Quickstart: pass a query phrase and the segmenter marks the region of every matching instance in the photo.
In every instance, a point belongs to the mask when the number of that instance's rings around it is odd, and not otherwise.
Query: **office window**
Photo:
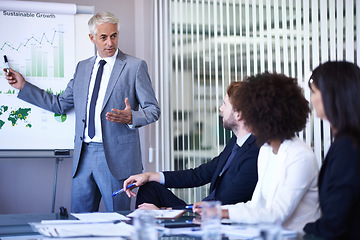
[[[155,46],[160,52],[157,56],[157,81],[164,85],[160,90],[162,110],[161,137],[164,150],[157,160],[159,170],[175,170],[192,168],[210,160],[221,152],[232,133],[223,129],[219,110],[228,85],[232,81],[241,81],[247,76],[266,71],[281,73],[298,79],[299,85],[303,87],[305,96],[310,102],[310,92],[307,82],[313,68],[328,60],[346,60],[357,63],[360,58],[359,46],[360,42],[359,29],[360,13],[357,7],[359,0],[207,0],[176,0],[166,1],[156,0],[154,5],[155,25]],[[328,123],[321,121],[312,113],[306,128],[300,135],[314,150],[319,163],[323,159],[330,145],[332,137]],[[194,189],[173,190],[187,202],[199,201],[208,194],[208,186]]]

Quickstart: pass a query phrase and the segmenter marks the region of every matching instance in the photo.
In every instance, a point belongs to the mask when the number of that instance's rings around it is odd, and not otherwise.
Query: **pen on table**
[[[120,193],[125,191],[123,187],[122,189],[120,189],[116,191],[113,192],[112,196],[114,196]],[[129,185],[125,188],[127,189],[132,188],[130,187],[136,186],[135,183],[133,183]]]
[[[10,69],[8,68],[10,68],[7,57],[6,55],[2,56],[4,57],[5,66],[8,74],[9,72],[10,74]]]
[[[193,207],[193,205],[187,205],[186,204],[185,209],[192,209]],[[197,208],[201,208],[203,207],[199,205],[197,206],[195,207]]]

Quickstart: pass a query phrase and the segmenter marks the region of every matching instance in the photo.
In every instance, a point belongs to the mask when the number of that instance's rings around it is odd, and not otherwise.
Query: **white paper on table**
[[[238,225],[221,225],[221,228],[220,233],[225,235],[228,237],[234,237],[244,239],[252,239],[256,237],[260,236],[260,230],[254,227],[246,227]],[[165,234],[168,235],[184,235],[197,236],[201,236],[205,233],[204,232],[201,228],[197,227],[179,228],[167,228],[164,227],[159,229]]]
[[[178,217],[184,213],[186,211],[184,210],[176,210],[170,209],[152,210],[145,210],[137,209],[131,213],[126,216],[129,217],[135,217],[139,215],[143,211],[150,211],[154,213],[156,218],[161,219],[173,219]]]
[[[34,230],[47,237],[87,237],[94,236],[101,237],[99,236],[106,237],[116,237],[114,236],[121,237],[131,237],[134,233],[134,226],[122,222],[114,224],[115,223],[90,223],[82,222],[82,224],[76,223],[78,224],[68,224],[70,223],[62,224],[51,224],[33,223],[29,223]]]
[[[42,219],[41,224],[49,224],[53,225],[58,224],[83,224],[84,222],[77,220],[43,220]]]
[[[238,225],[221,225],[221,228],[220,233],[223,234],[228,237],[236,237],[236,239],[252,239],[260,236],[260,230],[254,227],[246,227]],[[197,236],[201,236],[205,233],[204,232],[201,228],[197,227],[179,228],[166,228],[164,227],[159,229],[166,235],[182,235]]]
[[[253,226],[233,225],[221,225],[221,232],[227,236],[230,237],[239,237],[245,239],[249,239],[257,237],[259,237],[261,232],[260,233],[260,229]]]
[[[93,212],[91,213],[71,213],[71,215],[77,218],[81,221],[92,222],[101,222],[120,221],[129,220],[131,219],[121,214],[114,212]]]
[[[104,238],[105,237],[73,237],[75,238],[71,237],[67,237],[69,238],[66,238],[66,240],[104,240]],[[106,237],[105,239],[108,240],[126,240],[125,238],[121,237]],[[36,240],[54,240],[54,238],[48,237],[38,238],[37,236]]]
[[[166,235],[180,235],[197,236],[202,236],[204,232],[200,229],[202,228],[195,227],[177,228],[168,228],[162,227],[158,229]]]
[[[261,233],[261,229],[259,226],[253,225],[254,226],[238,225],[234,224],[230,225],[226,225],[222,224],[221,229],[222,233],[229,237],[236,237],[244,239],[252,239],[258,237],[260,237]],[[297,236],[297,232],[292,230],[280,229],[280,234],[283,236],[292,237]]]

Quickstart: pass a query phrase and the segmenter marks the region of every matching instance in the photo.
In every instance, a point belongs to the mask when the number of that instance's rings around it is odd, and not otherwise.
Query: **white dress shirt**
[[[103,69],[102,79],[100,85],[98,96],[95,109],[95,136],[91,139],[88,135],[88,125],[89,121],[88,117],[87,117],[86,122],[85,135],[84,142],[102,142],[101,121],[101,111],[105,95],[105,94],[113,67],[118,53],[118,49],[112,57],[103,58],[106,62]],[[99,61],[103,59],[97,54],[91,77],[89,88],[88,98],[87,105],[87,116],[89,117],[89,112],[90,102],[92,95],[96,77],[99,65]]]

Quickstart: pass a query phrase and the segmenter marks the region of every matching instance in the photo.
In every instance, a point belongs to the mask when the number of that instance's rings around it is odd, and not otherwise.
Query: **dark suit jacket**
[[[224,204],[234,204],[240,202],[245,202],[251,199],[255,187],[257,182],[257,160],[259,149],[256,143],[256,139],[252,134],[237,152],[236,157],[231,163],[231,164],[221,177],[218,176],[232,151],[237,139],[236,136],[231,138],[225,148],[220,154],[209,162],[201,165],[194,169],[164,172],[165,180],[165,187],[172,188],[188,188],[201,186],[211,182],[210,193],[216,186],[215,196],[215,200],[220,200]]]
[[[326,239],[360,239],[360,147],[355,147],[354,142],[348,135],[343,135],[336,138],[334,142],[331,146],[326,157],[319,176],[319,191],[320,207],[323,215],[314,223],[307,224],[304,228],[304,232]]]
[[[140,142],[138,128],[156,121],[160,115],[160,109],[153,90],[145,61],[125,54],[119,50],[116,60],[113,67],[105,95],[101,113],[101,124],[104,150],[108,166],[113,176],[119,180],[125,179],[131,175],[142,172],[142,164]],[[60,95],[53,95],[27,82],[17,96],[23,100],[45,109],[59,114],[63,114],[74,108],[76,117],[75,124],[74,152],[73,157],[73,177],[75,176],[79,165],[86,121],[86,110],[89,87],[92,71],[97,56],[94,56],[78,63],[73,79],[68,84],[64,92]],[[122,124],[111,122],[107,120],[105,114],[113,108],[124,109],[125,105],[124,101],[127,96],[132,110],[133,128],[131,128],[126,124]]]

